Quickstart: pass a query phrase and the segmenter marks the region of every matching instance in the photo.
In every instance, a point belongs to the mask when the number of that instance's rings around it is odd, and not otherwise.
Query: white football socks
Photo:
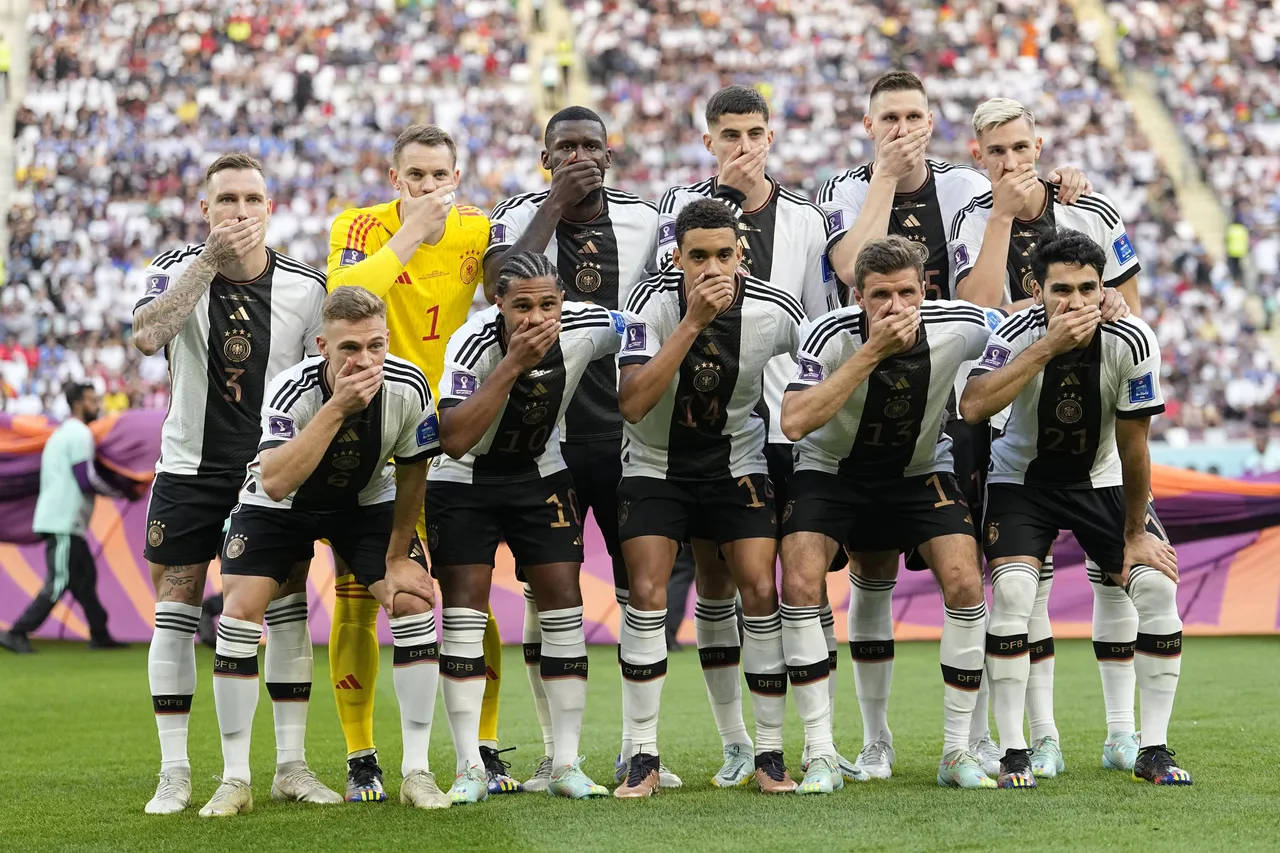
[[[624,705],[631,737],[631,754],[623,753],[622,760],[628,760],[635,754],[658,755],[657,733],[662,690],[667,670],[666,626],[667,610],[637,611],[629,605],[625,609],[621,633],[621,647]]]
[[[1053,579],[1053,561],[1051,556],[1046,559],[1039,572],[1039,580],[1028,626],[1029,668],[1026,703],[1026,708],[1032,743],[1044,737],[1060,740],[1054,717],[1053,696],[1055,661],[1052,628],[1048,613],[1048,605]]]
[[[554,768],[560,768],[575,762],[577,758],[587,691],[588,671],[582,605],[577,607],[543,611],[539,615],[542,636],[540,674],[548,704],[553,732],[553,751],[551,755]]]
[[[1100,673],[1109,739],[1121,734],[1133,733],[1135,729],[1135,703],[1136,676],[1134,665],[1134,647],[1138,631],[1138,613],[1128,593],[1122,588],[1109,581],[1104,583],[1101,568],[1091,561],[1085,561],[1094,599],[1092,627],[1093,646]]]
[[[944,623],[940,646],[940,660],[944,683],[944,757],[957,750],[968,751],[970,726],[979,687],[983,679],[983,641],[987,617],[986,603],[984,599],[977,605],[961,608],[944,607]]]
[[[251,781],[249,762],[252,727],[259,693],[259,670],[257,653],[263,630],[261,625],[224,616],[219,621],[214,661],[213,690],[224,759],[223,780]]]
[[[695,625],[700,664],[717,728],[724,747],[734,743],[752,745],[742,716],[741,671],[741,649],[736,612],[736,599],[715,600],[696,596]]]
[[[1141,700],[1141,747],[1168,744],[1168,727],[1180,673],[1182,638],[1182,623],[1177,608],[1177,585],[1160,571],[1150,566],[1138,565],[1130,570],[1129,593],[1138,612],[1139,622],[1136,646],[1135,668]]]
[[[429,749],[437,692],[439,688],[439,652],[435,616],[433,610],[424,613],[388,619],[393,638],[393,682],[400,711],[402,730],[402,778],[418,771],[429,771]]]
[[[468,608],[447,607],[442,610],[442,641],[440,653],[440,674],[443,678],[442,691],[457,758],[456,769],[459,774],[472,767],[481,767],[478,733],[486,676],[483,646],[483,637],[488,619],[487,613]]]
[[[752,703],[756,726],[756,754],[783,750],[782,730],[785,714],[787,673],[782,640],[782,628],[780,612],[776,611],[770,615],[756,617],[744,616],[743,667],[745,678],[752,696]]]
[[[155,627],[148,654],[148,677],[161,750],[161,768],[162,772],[189,771],[187,748],[189,717],[197,681],[196,659],[193,641],[201,615],[201,607],[169,602],[157,602],[155,606]]]
[[[1027,630],[1039,580],[1038,570],[1028,563],[1011,562],[992,569],[993,604],[986,642],[986,670],[991,680],[991,693],[1001,750],[1027,748],[1023,727],[1029,665]]]
[[[299,592],[271,602],[264,613],[268,634],[263,666],[263,676],[272,703],[278,765],[305,761],[305,739],[309,700],[312,686],[313,664],[313,651],[308,625],[307,594]]]
[[[856,690],[864,727],[864,746],[880,739],[892,746],[892,736],[888,722],[888,705],[892,676],[894,655],[892,595],[896,580],[864,579],[850,571],[851,595],[848,613],[848,632]]]
[[[827,648],[820,621],[818,606],[790,606],[784,603],[781,607],[782,637],[788,674],[799,715],[805,729],[805,753],[809,758],[834,755],[830,695],[826,684],[829,674]]]
[[[552,757],[554,749],[554,738],[547,696],[543,686],[541,671],[542,650],[543,640],[539,616],[531,589],[526,583],[524,590],[525,607],[522,640],[526,672],[532,692],[537,718],[542,735],[545,756]]]

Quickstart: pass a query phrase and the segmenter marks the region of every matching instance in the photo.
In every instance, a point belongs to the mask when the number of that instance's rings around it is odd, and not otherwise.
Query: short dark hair
[[[858,293],[862,292],[866,276],[870,274],[886,275],[908,269],[914,269],[919,279],[923,282],[925,262],[928,256],[927,246],[898,235],[891,235],[886,237],[870,240],[863,245],[855,261],[853,286]]]
[[[435,147],[442,146],[448,149],[456,166],[457,159],[457,147],[455,142],[449,134],[438,126],[418,124],[404,129],[398,136],[393,146],[392,155],[392,163],[398,169],[400,165],[400,159],[405,148],[411,144],[418,144],[428,147]]]
[[[719,90],[709,100],[706,107],[705,116],[708,128],[725,115],[742,115],[761,114],[767,124],[770,116],[768,102],[760,92],[753,88],[743,85],[730,85]]]
[[[95,391],[93,384],[74,381],[70,381],[64,385],[64,396],[69,407],[74,407],[76,404],[81,402],[86,392]]]
[[[704,229],[714,230],[721,229],[735,230],[737,220],[728,207],[719,200],[705,198],[691,202],[682,209],[676,219],[675,230],[677,246],[682,246],[684,237],[689,230]]]
[[[563,290],[563,284],[559,281],[557,268],[546,255],[532,251],[524,251],[510,255],[504,260],[495,285],[496,296],[506,297],[511,281],[550,277],[556,281],[557,289]]]
[[[556,126],[563,122],[578,121],[589,121],[599,125],[603,134],[607,139],[607,129],[603,120],[597,113],[590,109],[582,106],[569,106],[556,113],[548,120],[544,132],[544,147],[551,149],[550,140]]]
[[[226,170],[239,170],[250,169],[258,171],[265,178],[265,173],[261,162],[255,158],[245,153],[231,153],[220,156],[212,162],[206,171],[205,184],[218,172]]]
[[[873,84],[869,97],[869,101],[874,99],[877,95],[885,92],[906,91],[918,91],[927,98],[927,94],[924,85],[918,76],[911,72],[903,70],[897,70],[886,73]]]
[[[1047,272],[1050,265],[1057,263],[1093,268],[1101,281],[1106,265],[1106,256],[1104,250],[1095,242],[1083,233],[1068,229],[1058,229],[1051,235],[1041,240],[1032,253],[1030,261],[1032,273],[1036,282],[1043,288],[1046,283]]]

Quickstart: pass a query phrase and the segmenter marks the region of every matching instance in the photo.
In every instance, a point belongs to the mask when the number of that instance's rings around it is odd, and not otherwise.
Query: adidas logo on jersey
[[[589,240],[583,245],[581,252],[583,254],[595,254],[599,252],[593,241]]]
[[[921,222],[913,215],[908,215],[903,222],[904,227],[913,228],[917,228],[921,227]]]
[[[894,383],[893,388],[897,390],[905,390],[910,388],[909,382],[905,376],[899,379]]]
[[[720,354],[714,343],[708,343],[703,349],[703,354],[709,356],[715,356]]]
[[[538,382],[530,392],[531,396],[540,396],[546,394],[548,390],[541,382]]]
[[[338,439],[338,443],[346,443],[359,440],[359,436],[357,432],[354,428],[350,428]]]
[[[242,306],[229,316],[230,319],[237,320],[246,321],[250,319],[245,307]]]
[[[1081,384],[1073,371],[1062,381],[1061,386],[1077,386]]]

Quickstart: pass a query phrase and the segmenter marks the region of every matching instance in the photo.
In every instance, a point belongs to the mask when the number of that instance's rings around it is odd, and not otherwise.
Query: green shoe
[[[1065,771],[1065,765],[1060,746],[1055,738],[1047,736],[1035,741],[1032,746],[1031,768],[1035,777],[1040,778],[1054,778]]]
[[[940,787],[950,787],[966,789],[997,788],[997,783],[986,774],[978,757],[967,750],[957,749],[943,757],[940,762],[936,781]]]
[[[721,768],[713,777],[711,781],[713,785],[719,788],[744,787],[754,776],[754,750],[750,744],[735,744],[726,745],[723,750],[724,762]]]
[[[487,799],[489,795],[485,771],[482,767],[474,766],[458,774],[449,793],[452,805],[463,805],[481,802]]]
[[[550,795],[573,799],[588,799],[594,797],[605,797],[609,795],[607,788],[592,781],[581,769],[580,764],[585,759],[581,755],[574,763],[557,768],[553,773],[547,790]]]
[[[844,778],[837,764],[836,759],[830,756],[818,756],[810,761],[803,780],[796,790],[796,794],[829,794],[844,787]]]
[[[1135,732],[1118,734],[1113,737],[1109,737],[1104,744],[1102,759],[1102,765],[1104,769],[1127,771],[1132,771],[1139,753],[1140,741],[1139,734]]]

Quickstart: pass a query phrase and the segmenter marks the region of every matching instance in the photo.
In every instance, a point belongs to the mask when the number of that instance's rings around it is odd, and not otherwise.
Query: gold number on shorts
[[[750,508],[760,508],[766,505],[759,500],[757,492],[749,476],[744,476],[737,481],[737,485],[741,486],[745,486],[749,493],[751,501],[747,506]]]
[[[557,513],[557,521],[552,523],[550,527],[554,529],[570,527],[570,523],[566,518],[564,512],[564,507],[557,494],[553,494],[543,502],[554,505]]]
[[[932,485],[936,490],[940,500],[934,503],[934,508],[939,508],[955,504],[954,500],[947,499],[940,482],[940,476],[935,473],[925,481],[925,485]]]

